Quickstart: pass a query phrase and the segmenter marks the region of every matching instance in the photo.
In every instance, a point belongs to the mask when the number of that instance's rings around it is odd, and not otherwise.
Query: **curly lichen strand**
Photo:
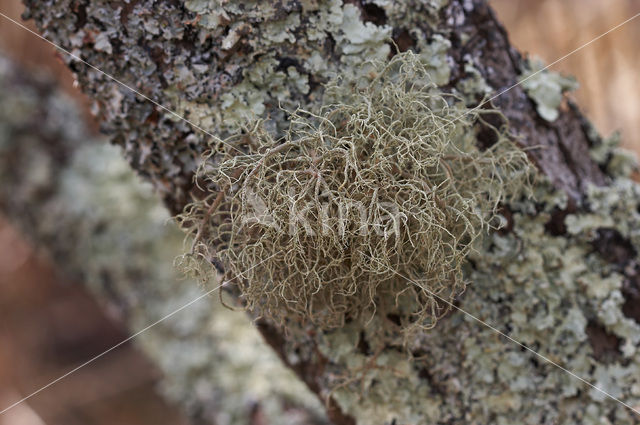
[[[348,80],[329,82],[327,96],[336,101],[315,114],[298,111],[290,113],[290,127],[283,140],[275,140],[267,131],[249,132],[245,137],[254,139],[253,148],[243,155],[233,152],[221,156],[213,147],[197,174],[217,196],[211,205],[204,201],[189,206],[179,219],[195,236],[193,258],[217,258],[224,267],[227,281],[236,283],[248,310],[282,324],[296,319],[324,329],[344,326],[346,321],[370,316],[378,311],[399,316],[403,334],[433,327],[439,317],[448,311],[438,298],[451,301],[463,291],[462,264],[481,235],[494,226],[498,204],[527,190],[531,169],[525,154],[508,139],[506,129],[494,129],[498,142],[481,152],[473,143],[474,125],[478,125],[480,113],[464,108],[460,99],[439,91],[419,57],[409,52],[396,55],[391,61],[366,64],[376,76],[367,86],[339,99]],[[411,276],[416,285],[409,285],[397,276]],[[306,212],[303,218],[296,215],[298,210]]]

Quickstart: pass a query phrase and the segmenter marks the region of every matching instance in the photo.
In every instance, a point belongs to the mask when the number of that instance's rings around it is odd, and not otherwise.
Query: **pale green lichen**
[[[590,151],[590,155],[599,165],[606,165],[611,155],[612,151],[620,146],[621,140],[621,135],[619,132],[615,132],[608,137],[601,137],[595,128],[591,124],[588,129],[589,135],[592,145]]]
[[[327,96],[340,100],[314,113],[291,112],[291,127],[283,141],[272,138],[258,123],[254,129],[213,145],[196,177],[207,197],[186,207],[178,219],[195,240],[182,268],[191,270],[201,258],[205,277],[210,275],[212,261],[217,261],[224,266],[226,280],[236,285],[248,310],[279,323],[308,322],[322,329],[344,326],[348,320],[363,320],[379,312],[398,315],[402,335],[434,326],[437,319],[449,310],[440,300],[451,301],[465,289],[461,265],[479,238],[490,229],[497,227],[498,204],[527,190],[532,171],[526,155],[509,139],[507,130],[489,127],[478,110],[467,109],[460,98],[439,91],[421,57],[406,51],[386,63],[374,61],[368,64],[375,78],[364,77],[366,85],[354,81],[355,91],[349,90],[346,80],[331,81],[326,89]],[[482,151],[475,146],[476,129],[482,125],[493,132],[497,142]]]
[[[419,52],[419,56],[426,67],[434,83],[438,85],[444,85],[449,82],[450,74],[450,68],[447,62],[447,53],[451,46],[451,42],[440,34],[436,34],[430,39],[429,43],[425,42],[422,38],[418,37],[417,47]]]
[[[471,62],[467,61],[465,64],[464,69],[466,77],[459,81],[456,87],[461,94],[469,104],[473,104],[477,103],[478,98],[483,99],[494,92],[491,87],[490,87],[480,73],[473,65]]]
[[[360,18],[360,11],[354,4],[345,4],[342,9],[342,17],[341,30],[336,41],[340,43],[344,43],[343,51],[347,55],[355,54],[364,52],[373,54],[373,57],[382,57],[389,54],[390,50],[386,42],[390,38],[392,27],[384,25],[380,27],[370,22],[363,23]],[[380,48],[383,51],[379,52]]]
[[[521,83],[529,95],[536,103],[538,114],[544,119],[550,122],[555,121],[559,115],[558,109],[562,102],[564,92],[577,89],[578,84],[573,77],[565,77],[558,73],[545,70],[543,62],[539,60],[528,60],[528,66],[520,76]]]
[[[197,24],[215,32],[220,30],[214,23],[219,23],[221,19],[233,22],[231,33],[224,38],[231,45],[244,43],[256,52],[264,52],[259,61],[250,61],[242,65],[243,81],[231,90],[221,95],[219,108],[214,108],[203,102],[185,100],[177,86],[165,89],[165,93],[177,106],[177,113],[186,114],[195,123],[206,128],[220,130],[222,134],[228,134],[235,128],[268,112],[274,121],[276,131],[281,132],[286,129],[285,115],[278,107],[292,110],[304,103],[308,110],[320,106],[321,97],[316,95],[303,99],[310,91],[309,76],[296,67],[281,68],[272,47],[286,45],[295,51],[295,61],[305,69],[311,71],[316,82],[325,82],[338,76],[352,80],[368,75],[373,69],[363,56],[370,60],[382,60],[387,58],[391,51],[392,25],[380,25],[362,21],[360,9],[352,4],[344,4],[339,0],[328,0],[320,2],[311,1],[302,3],[302,10],[293,7],[284,18],[277,9],[260,2],[246,2],[241,9],[236,4],[216,1],[189,1],[185,3],[187,8],[198,13],[200,18]],[[451,43],[439,34],[435,34],[428,42],[417,28],[414,33],[423,63],[428,67],[434,82],[441,85],[448,82],[450,73],[446,58]],[[318,53],[317,44],[327,42],[336,42],[335,50],[340,55],[337,61],[329,61]],[[398,11],[397,4],[381,3],[393,18]],[[237,34],[232,29],[249,24],[252,28]],[[296,39],[295,34],[304,34],[305,40]],[[429,5],[435,11],[442,6]]]
[[[639,167],[638,160],[634,153],[621,147],[621,136],[619,132],[615,132],[608,137],[601,137],[597,132],[590,124],[588,128],[589,135],[592,145],[590,150],[590,154],[593,159],[606,170],[608,175],[612,177],[629,177],[634,171],[638,171]]]

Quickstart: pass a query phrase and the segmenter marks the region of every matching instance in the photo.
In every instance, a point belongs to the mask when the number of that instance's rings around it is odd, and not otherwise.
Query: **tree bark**
[[[46,37],[213,134],[225,137],[251,113],[267,118],[276,135],[286,127],[286,118],[278,106],[313,110],[321,106],[323,85],[333,75],[355,75],[364,59],[389,57],[396,48],[387,41],[391,36],[400,50],[413,49],[423,54],[442,90],[455,90],[477,105],[487,93],[500,93],[516,83],[532,66],[510,45],[506,32],[484,0],[331,1],[227,2],[210,1],[26,1],[28,17],[33,17]],[[504,113],[515,136],[544,176],[536,185],[537,201],[517,201],[503,207],[508,229],[489,236],[480,252],[471,256],[467,273],[470,284],[458,306],[635,407],[640,403],[638,299],[638,188],[628,177],[628,159],[596,134],[571,101],[560,105],[558,118],[545,120],[539,111],[545,99],[536,95],[535,86],[524,84],[503,93],[492,102]],[[408,362],[401,347],[385,345],[374,328],[352,324],[330,333],[312,329],[291,333],[262,320],[256,324],[266,340],[313,391],[327,401],[329,417],[337,424],[368,423],[639,423],[637,415],[488,329],[460,311],[453,311],[430,332],[425,332],[410,347],[415,358]],[[85,91],[96,100],[96,110],[113,142],[123,147],[129,163],[161,192],[170,211],[179,212],[196,191],[191,177],[209,137],[84,65],[64,56]],[[534,81],[562,92],[557,76],[543,72]],[[478,134],[478,145],[491,144],[490,137]]]

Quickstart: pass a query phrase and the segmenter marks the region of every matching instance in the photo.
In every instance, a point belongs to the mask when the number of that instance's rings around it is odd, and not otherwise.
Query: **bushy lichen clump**
[[[509,140],[504,132],[483,122],[481,113],[465,109],[460,100],[437,90],[420,58],[410,53],[398,55],[386,65],[374,64],[374,79],[362,88],[354,81],[354,92],[339,103],[326,106],[317,115],[299,111],[291,114],[291,126],[284,140],[277,140],[259,128],[213,146],[198,174],[210,196],[189,206],[181,218],[182,225],[195,234],[193,254],[207,261],[214,257],[222,262],[226,279],[238,286],[247,307],[283,324],[289,317],[301,318],[323,328],[342,327],[347,319],[369,315],[378,310],[398,316],[403,330],[431,327],[449,307],[440,300],[452,301],[465,287],[461,269],[464,260],[481,233],[494,225],[499,202],[525,188],[531,173],[526,155]],[[482,151],[475,147],[475,125],[483,125],[495,132],[497,143]],[[328,86],[328,97],[346,91],[336,81]]]

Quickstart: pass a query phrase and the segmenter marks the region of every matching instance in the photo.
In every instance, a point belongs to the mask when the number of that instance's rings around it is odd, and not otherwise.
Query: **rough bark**
[[[182,280],[172,268],[172,261],[181,251],[182,236],[175,226],[167,223],[169,217],[160,200],[152,194],[150,185],[141,183],[121,156],[119,149],[90,134],[76,105],[48,77],[32,75],[0,55],[0,210],[60,267],[62,273],[86,285],[111,315],[123,323],[134,333],[198,297],[202,292],[196,282]],[[187,413],[191,424],[279,424],[284,420],[292,424],[326,424],[320,403],[279,361],[243,314],[222,309],[214,295],[191,306],[187,312],[173,316],[140,335],[135,341],[163,372],[162,388],[168,399],[178,404]]]
[[[387,40],[391,36],[399,48],[419,51],[432,70],[434,79],[444,90],[455,90],[476,105],[487,93],[502,92],[532,68],[510,45],[506,33],[484,0],[334,1],[223,2],[213,1],[27,1],[27,16],[34,18],[45,36],[215,134],[223,136],[233,131],[249,114],[265,117],[276,135],[286,127],[286,115],[277,107],[315,109],[321,104],[323,85],[335,73],[347,77],[360,73],[363,58],[386,58],[395,49]],[[568,85],[560,77],[544,72],[528,83],[500,95],[493,103],[504,113],[514,134],[541,171],[536,201],[520,201],[504,206],[509,228],[486,239],[484,247],[471,258],[467,274],[471,283],[458,305],[634,406],[640,402],[637,307],[638,241],[637,186],[628,179],[628,160],[604,140],[598,137],[572,103],[556,104],[555,100]],[[459,312],[454,312],[411,344],[412,354],[418,358],[408,362],[402,348],[384,344],[373,326],[350,325],[332,332],[289,333],[264,321],[257,324],[264,337],[314,392],[329,400],[329,416],[336,424],[367,423],[638,423],[638,416],[514,345]],[[179,212],[194,192],[192,174],[208,137],[83,65],[65,57],[85,91],[96,99],[96,110],[113,141],[123,147],[130,164],[161,191],[171,212]],[[490,145],[491,139],[481,132],[477,143]],[[539,90],[541,85],[552,91],[549,99]],[[542,112],[551,109],[560,112],[556,118]]]

